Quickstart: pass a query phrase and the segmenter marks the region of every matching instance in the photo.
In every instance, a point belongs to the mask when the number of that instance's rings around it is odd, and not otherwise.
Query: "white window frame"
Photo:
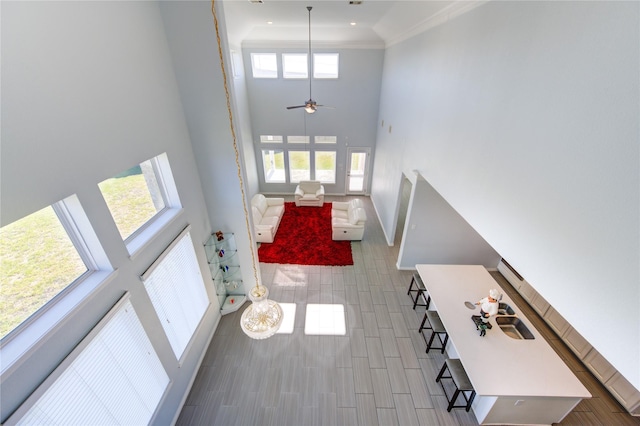
[[[337,155],[337,151],[314,150],[314,173],[315,179],[323,183],[330,184],[335,184],[336,182]],[[318,173],[318,160],[317,156],[320,154],[328,154],[326,153],[333,154],[334,159],[332,180],[327,180],[321,179]]]
[[[315,136],[314,139],[314,143],[317,144],[337,144],[337,136]]]
[[[260,143],[283,143],[284,139],[282,135],[260,135]]]
[[[151,424],[157,408],[165,393],[169,383],[169,378],[142,325],[130,300],[129,293],[125,294],[81,342],[9,418],[5,425],[26,424]]]
[[[278,78],[278,68],[277,57],[276,53],[270,53],[254,52],[250,54],[251,56],[252,74],[253,78]],[[275,62],[276,68],[275,70],[267,69],[256,68],[258,60],[260,56],[267,57],[272,57]]]
[[[68,316],[73,311],[97,288],[112,279],[116,274],[90,222],[83,209],[77,196],[73,195],[52,205],[66,231],[80,256],[84,261],[88,271],[76,279],[3,338],[0,342],[0,371],[3,375],[13,370],[17,365],[19,360],[30,356],[36,349],[38,341],[42,339]]]
[[[310,137],[308,136],[297,135],[293,135],[291,136],[287,136],[287,143],[290,144],[309,144],[310,142]]]
[[[262,156],[263,176],[265,183],[286,183],[286,155],[284,149],[262,149]],[[284,165],[282,171],[282,180],[277,180],[272,178],[268,178],[267,174],[269,171],[264,167],[265,159],[265,154],[270,155],[275,157],[276,153],[281,153],[283,157],[283,163]],[[274,166],[274,174],[277,174],[277,170]]]
[[[132,258],[144,247],[164,228],[181,213],[182,207],[167,155],[168,154],[164,153],[148,160],[151,162],[158,186],[160,192],[164,202],[165,207],[146,222],[140,226],[137,230],[124,240],[126,246],[129,253]]]
[[[313,53],[313,77],[316,79],[335,79],[339,78],[339,53]],[[320,57],[336,57],[336,66],[335,73],[318,72],[318,68],[316,59],[322,58]]]
[[[309,59],[307,53],[283,53],[282,57],[283,79],[307,79],[309,75]],[[292,64],[294,63],[298,64],[302,63],[302,57],[304,60],[304,71],[296,69],[291,71],[291,68],[294,68]],[[298,59],[295,62],[294,59]]]
[[[310,151],[298,150],[289,150],[287,155],[288,161],[288,170],[291,183],[298,183],[303,180],[307,180],[311,179],[311,174],[313,169],[312,160],[312,156],[310,155]],[[305,153],[308,155],[308,159],[309,167],[307,176],[301,179],[294,178],[293,170],[291,167],[292,162],[291,159],[291,155],[294,153]]]

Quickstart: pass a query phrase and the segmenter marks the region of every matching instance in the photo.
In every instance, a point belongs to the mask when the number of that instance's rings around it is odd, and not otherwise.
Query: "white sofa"
[[[315,206],[322,207],[324,200],[324,188],[320,181],[300,181],[294,193],[296,206]]]
[[[272,243],[274,239],[281,220],[285,210],[284,202],[284,198],[267,198],[261,194],[256,194],[251,201],[253,219],[256,237],[257,242],[268,243]]]
[[[366,221],[366,213],[363,207],[363,202],[359,199],[354,199],[347,202],[333,202],[331,214],[332,218],[332,240],[362,240]]]

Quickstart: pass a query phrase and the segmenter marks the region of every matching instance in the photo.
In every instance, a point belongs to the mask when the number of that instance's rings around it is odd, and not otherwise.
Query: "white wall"
[[[2,226],[73,194],[77,195],[117,274],[109,284],[94,292],[60,329],[47,335],[40,346],[14,370],[2,377],[1,422],[32,392],[127,290],[131,293],[131,299],[171,380],[171,385],[156,418],[157,424],[168,424],[173,420],[219,318],[219,310],[212,289],[208,288],[212,302],[180,368],[138,277],[188,223],[192,225],[191,233],[204,277],[210,279],[202,244],[211,228],[177,87],[162,21],[155,2],[8,2],[2,3],[2,112],[1,200]],[[184,211],[133,258],[129,256],[97,186],[99,182],[163,152],[167,153]]]
[[[392,234],[397,195],[403,170],[418,170],[446,201],[535,287],[537,291],[634,385],[640,389],[640,186],[639,99],[640,5],[636,2],[490,2],[447,23],[386,49],[379,119],[394,127],[391,133],[385,130],[378,133],[372,197],[388,236]]]
[[[171,51],[182,102],[209,213],[212,231],[220,230],[235,233],[244,288],[239,288],[237,292],[245,293],[256,284],[256,274],[259,280],[259,270],[253,268],[253,261],[243,205],[224,87],[214,24],[210,3],[195,1],[191,2],[161,2],[161,8]],[[248,117],[237,112],[238,107],[246,111],[246,99],[239,95],[232,103],[236,140],[240,162],[244,161],[243,138],[247,134]],[[219,11],[218,19],[229,89],[234,97],[235,86],[231,70],[229,52],[226,46],[223,12]],[[243,168],[242,176],[245,187],[245,196],[250,197],[248,186],[256,186],[255,170],[247,174]],[[246,161],[252,162],[253,153],[249,150]],[[219,2],[215,4],[220,10],[224,4]]]
[[[398,261],[398,267],[405,269],[415,269],[415,265],[424,263],[433,264],[476,264],[483,265],[488,268],[495,268],[500,259],[500,255],[458,214],[426,180],[418,176],[413,186],[412,196],[410,208],[407,214],[404,235]]]
[[[278,79],[257,79],[252,77],[251,66],[251,52],[276,53],[280,64],[282,53],[308,53],[308,47],[292,48],[275,45],[271,48],[243,48],[244,62],[247,66],[246,82],[250,109],[261,192],[293,194],[296,184],[265,183],[261,157],[260,135],[280,135],[337,136],[339,142],[334,146],[322,145],[321,149],[335,149],[337,153],[336,184],[324,184],[327,194],[344,194],[347,162],[347,147],[375,147],[383,54],[383,49],[346,49],[337,47],[312,47],[312,53],[339,53],[339,79],[312,79],[312,97],[318,104],[330,106],[335,108],[320,108],[315,114],[306,114],[303,109],[286,110],[286,106],[303,105],[309,98],[309,79],[283,79],[281,65]],[[310,148],[302,145],[296,148],[303,150]],[[370,182],[366,182],[366,187],[370,188]]]

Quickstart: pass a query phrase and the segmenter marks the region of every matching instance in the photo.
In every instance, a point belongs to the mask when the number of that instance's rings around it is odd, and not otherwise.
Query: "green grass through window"
[[[52,207],[48,207],[0,229],[0,339],[6,335],[88,270],[54,212]],[[135,174],[127,176],[109,179],[99,184],[123,239],[135,232],[139,227],[157,213],[142,174]]]

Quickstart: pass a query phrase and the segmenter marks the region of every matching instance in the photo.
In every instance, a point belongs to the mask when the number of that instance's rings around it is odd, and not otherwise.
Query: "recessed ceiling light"
[[[273,21],[267,21],[268,26],[269,25],[273,24]]]
[[[356,26],[358,24],[355,22],[350,22],[351,27],[352,26]]]

